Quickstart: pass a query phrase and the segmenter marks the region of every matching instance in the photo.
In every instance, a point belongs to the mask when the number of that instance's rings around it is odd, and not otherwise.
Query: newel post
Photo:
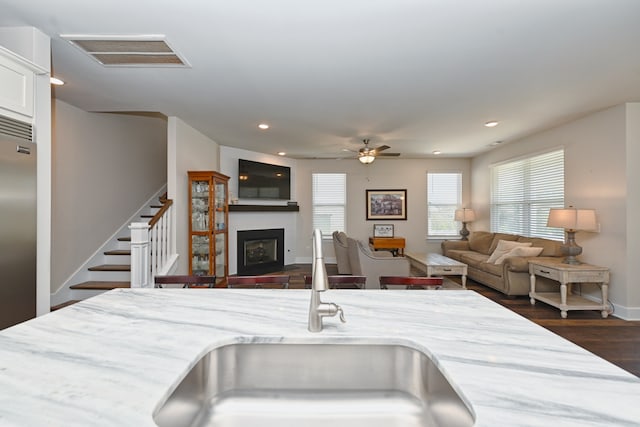
[[[150,253],[149,230],[149,223],[133,223],[128,227],[131,231],[131,288],[144,288],[153,287],[150,278]]]

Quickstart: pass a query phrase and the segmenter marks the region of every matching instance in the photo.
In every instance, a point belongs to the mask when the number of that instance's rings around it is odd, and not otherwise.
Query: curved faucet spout
[[[322,318],[328,316],[334,316],[339,313],[340,319],[344,324],[346,322],[344,316],[342,308],[333,303],[323,303],[320,298],[320,292],[324,292],[329,288],[328,283],[328,278],[322,252],[322,235],[320,229],[315,229],[313,235],[313,254],[312,275],[311,298],[309,311],[308,330],[312,332],[319,332],[323,329]]]

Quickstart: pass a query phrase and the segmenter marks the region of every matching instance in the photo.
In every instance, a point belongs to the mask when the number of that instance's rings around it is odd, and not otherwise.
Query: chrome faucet
[[[328,283],[328,278],[322,254],[322,235],[320,229],[315,229],[313,235],[313,253],[312,276],[312,285],[308,325],[309,332],[320,332],[323,328],[322,318],[328,316],[334,316],[339,313],[340,320],[344,323],[346,322],[342,308],[336,304],[322,302],[320,298],[320,292],[324,292],[329,288]]]

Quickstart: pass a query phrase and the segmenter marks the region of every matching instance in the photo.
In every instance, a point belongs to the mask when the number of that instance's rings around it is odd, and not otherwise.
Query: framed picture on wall
[[[384,237],[393,238],[394,236],[394,225],[390,224],[374,224],[373,233],[373,237],[376,238],[386,238]]]
[[[372,190],[367,189],[366,192],[366,204],[367,220],[407,220],[406,204],[407,198],[407,193],[406,189],[394,190],[380,190],[376,189]]]

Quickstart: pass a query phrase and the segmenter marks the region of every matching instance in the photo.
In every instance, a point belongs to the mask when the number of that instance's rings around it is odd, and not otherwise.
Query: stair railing
[[[174,239],[173,226],[174,209],[172,200],[161,197],[162,206],[147,223],[141,222],[133,223],[128,227],[131,231],[131,288],[149,288],[154,287],[154,276],[159,275],[166,275],[171,269],[177,259],[176,246]]]

